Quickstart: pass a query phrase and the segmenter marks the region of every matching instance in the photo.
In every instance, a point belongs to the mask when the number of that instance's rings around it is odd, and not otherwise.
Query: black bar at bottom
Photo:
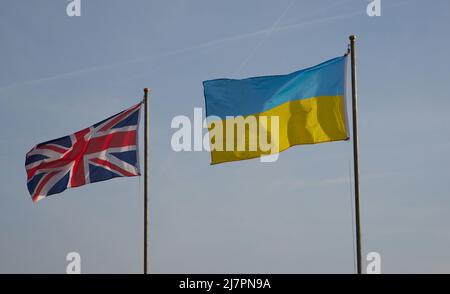
[[[270,275],[199,275],[4,275],[0,276],[0,289],[44,289],[68,292],[86,290],[124,290],[128,291],[135,288],[150,291],[155,289],[169,291],[200,293],[271,292],[282,293],[278,290],[356,290],[360,293],[375,292],[386,290],[423,290],[441,286],[445,290],[450,281],[449,277],[445,275]]]

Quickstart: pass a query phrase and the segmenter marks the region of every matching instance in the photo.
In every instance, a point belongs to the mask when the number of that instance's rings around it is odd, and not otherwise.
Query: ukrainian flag
[[[280,152],[294,145],[312,144],[342,140],[348,140],[348,134],[345,95],[346,56],[341,56],[327,61],[315,66],[285,75],[254,77],[240,80],[232,79],[216,79],[203,82],[206,105],[206,113],[210,139],[212,164],[253,158]],[[270,149],[264,148],[259,144],[255,147],[253,140],[257,138],[257,144],[264,135],[272,144]],[[234,124],[240,120],[247,122],[244,131],[239,132]],[[241,138],[228,136],[232,132],[244,134]],[[258,128],[252,127],[249,123],[257,121]],[[271,120],[276,116],[278,122]],[[245,145],[246,149],[239,148]]]

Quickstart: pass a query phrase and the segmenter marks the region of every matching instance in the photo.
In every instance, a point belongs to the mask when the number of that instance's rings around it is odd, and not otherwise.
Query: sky
[[[238,78],[289,73],[346,53],[349,35],[356,34],[359,111],[362,240],[364,257],[370,252],[380,253],[382,273],[450,273],[450,120],[449,49],[450,1],[381,0],[381,16],[369,17],[366,13],[366,0],[244,0],[217,1],[199,0],[149,1],[139,0],[81,0],[81,16],[69,17],[66,13],[67,0],[28,1],[5,0],[0,3],[0,188],[0,273],[66,273],[66,254],[75,251],[81,255],[81,273],[141,273],[143,266],[143,181],[141,177],[115,179],[68,190],[33,204],[26,186],[25,155],[35,144],[69,134],[87,127],[140,101],[145,87],[150,87],[149,226],[150,273],[351,273],[355,272],[352,185],[352,142],[341,142],[295,147],[281,153],[276,163],[262,163],[257,159],[211,166],[209,152],[174,152],[170,144],[172,135],[171,120],[179,114],[193,118],[195,107],[204,107],[202,81],[217,78]]]

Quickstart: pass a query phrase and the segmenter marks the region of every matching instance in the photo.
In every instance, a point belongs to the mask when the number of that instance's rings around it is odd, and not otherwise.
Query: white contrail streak
[[[15,83],[6,85],[0,87],[0,91],[6,89],[20,86],[33,85],[68,77],[75,76],[86,73],[111,69],[127,65],[144,62],[148,62],[163,58],[174,56],[191,51],[219,45],[230,42],[248,38],[254,36],[262,35],[266,34],[266,37],[261,40],[246,60],[241,65],[238,70],[239,71],[248,61],[256,51],[268,37],[271,33],[282,31],[302,28],[316,24],[334,21],[366,13],[365,9],[318,19],[304,21],[299,23],[285,25],[276,27],[279,21],[277,20],[270,28],[252,32],[210,41],[192,46],[173,50],[161,54],[141,57],[114,63],[107,65],[95,66],[68,72],[55,75],[43,78]],[[408,1],[404,1],[388,6],[386,4],[383,8],[384,12],[387,9],[402,6],[408,3]],[[278,19],[280,19],[285,15],[284,14]]]
[[[251,52],[244,61],[240,64],[235,73],[235,75],[239,73],[242,69],[248,62],[253,56],[263,43],[269,38],[271,34],[275,29],[291,7],[295,0],[291,0],[291,1],[287,6],[283,12],[276,20],[268,30],[265,34],[264,36],[253,49]]]

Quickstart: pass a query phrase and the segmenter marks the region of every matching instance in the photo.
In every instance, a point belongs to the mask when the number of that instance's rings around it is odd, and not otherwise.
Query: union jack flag
[[[89,127],[70,135],[53,140],[38,144],[27,153],[25,164],[27,175],[27,185],[33,201],[37,202],[49,195],[60,193],[66,189],[106,180],[116,177],[128,177],[140,175],[138,162],[137,143],[137,136],[141,103],[130,108]]]

